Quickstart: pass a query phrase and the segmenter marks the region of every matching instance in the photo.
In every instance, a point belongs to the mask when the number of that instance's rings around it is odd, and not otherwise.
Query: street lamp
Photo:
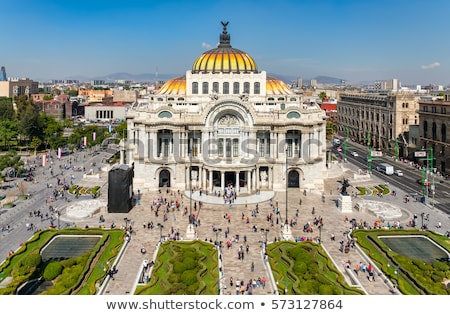
[[[188,175],[189,181],[189,193],[190,197],[189,212],[189,228],[191,231],[192,227],[192,137],[189,137],[189,132],[188,135],[188,144],[189,164],[189,177]],[[190,127],[186,126],[186,130],[189,130],[189,128]]]
[[[429,219],[429,214],[425,214],[423,211],[420,215],[421,215],[421,228],[422,230],[425,229],[424,221],[428,221]]]
[[[322,230],[322,224],[319,224],[318,228],[319,230],[319,244],[321,244],[321,240]]]
[[[394,284],[393,282],[394,290],[397,286],[398,287],[399,271],[399,266],[395,265],[393,266],[394,268],[394,276],[395,274],[394,280]],[[387,264],[388,270],[391,267],[390,264]]]
[[[217,228],[215,232],[216,236],[216,240],[215,245],[217,246],[219,245],[218,240],[218,236],[220,232],[221,234],[222,230],[223,229],[219,228],[218,229]]]
[[[165,227],[160,223],[158,223],[157,226],[159,227],[160,231],[160,243],[162,240],[162,229]]]
[[[265,243],[267,246],[268,239],[268,235],[269,229],[267,229],[261,228],[261,232],[264,233],[265,237]]]
[[[286,170],[285,178],[286,184],[286,207],[285,212],[286,210],[285,224],[287,227],[288,223],[288,147],[286,147],[286,154],[285,158]]]

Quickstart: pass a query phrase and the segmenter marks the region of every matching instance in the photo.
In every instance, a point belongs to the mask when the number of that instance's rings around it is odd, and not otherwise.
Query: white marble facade
[[[283,191],[287,186],[302,189],[323,189],[323,175],[325,171],[326,143],[325,139],[326,115],[316,103],[304,103],[302,95],[296,94],[282,81],[267,75],[265,71],[260,72],[252,58],[244,52],[231,47],[226,23],[222,23],[223,29],[218,47],[206,52],[196,59],[191,70],[186,71],[186,75],[169,80],[156,92],[130,110],[127,115],[128,140],[121,147],[121,163],[129,164],[134,163],[135,168],[134,187],[153,190],[165,187],[175,190],[187,190],[191,187],[212,193],[232,185],[238,193],[254,193],[259,190]]]

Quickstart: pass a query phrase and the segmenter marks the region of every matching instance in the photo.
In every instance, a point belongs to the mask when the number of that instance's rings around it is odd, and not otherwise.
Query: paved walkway
[[[197,191],[192,194],[193,212],[200,221],[200,225],[195,228],[196,236],[200,239],[213,242],[218,241],[224,244],[222,251],[223,277],[221,278],[222,294],[236,294],[235,285],[230,285],[230,279],[247,282],[259,277],[269,279],[265,288],[260,287],[253,290],[253,294],[274,294],[276,287],[270,280],[271,274],[263,260],[261,246],[264,241],[272,242],[282,237],[282,221],[285,217],[285,193],[277,193],[262,191],[259,195],[239,196],[230,208],[229,204],[225,204],[222,198],[203,194],[201,197]],[[328,171],[324,192],[328,192],[323,202],[321,191],[307,191],[306,197],[300,189],[288,189],[289,204],[288,214],[289,220],[297,219],[297,224],[292,227],[293,238],[302,237],[322,238],[322,244],[348,282],[360,288],[368,294],[373,295],[391,294],[389,283],[384,281],[381,273],[372,281],[345,268],[345,262],[350,261],[352,266],[360,262],[367,264],[371,262],[357,249],[352,249],[347,253],[341,252],[339,242],[350,228],[350,223],[346,218],[368,223],[371,227],[377,219],[373,214],[359,212],[355,210],[351,213],[343,213],[336,205],[336,201],[339,197],[337,189],[340,185],[337,181],[345,177],[350,179],[352,186],[360,185],[369,187],[381,182],[375,178],[367,181],[357,182],[351,180],[355,170],[347,169],[350,165],[337,164]],[[182,205],[181,210],[185,207],[189,208],[189,196],[168,193],[164,191],[160,194],[156,192],[141,192],[141,202],[126,214],[119,214],[100,212],[78,224],[99,225],[98,219],[101,214],[107,220],[100,225],[109,226],[113,222],[118,226],[132,224],[133,234],[120,259],[116,263],[118,273],[105,284],[102,294],[111,295],[133,294],[142,274],[143,260],[154,261],[160,236],[171,236],[173,231],[178,231],[182,239],[188,238],[188,216],[181,211],[170,212],[165,221],[162,214],[156,216],[149,208],[154,199],[161,197],[167,201],[178,200]],[[436,210],[430,209],[421,203],[412,202],[404,205],[401,190],[398,197],[386,196],[382,199],[402,208],[401,224],[406,225],[413,215],[426,211],[431,213],[429,227],[436,225],[438,221],[443,222],[442,233],[450,229],[449,223],[444,214]],[[303,233],[303,225],[308,222],[312,223],[315,217],[322,217],[324,225],[322,230],[315,229],[312,233]],[[271,223],[266,217],[273,211],[269,204],[270,199],[279,203],[281,219],[277,216]],[[244,252],[244,259],[238,259],[238,252],[241,245]],[[252,211],[258,204],[259,212],[256,216],[252,215]],[[366,196],[362,198],[378,201],[379,197]],[[234,240],[229,248],[225,245],[228,240]],[[149,222],[153,222],[153,229],[148,228]],[[198,200],[204,202],[200,210]],[[222,231],[213,232],[213,226]],[[298,219],[295,215],[297,207],[299,211]],[[140,251],[145,247],[145,255]],[[330,239],[335,234],[335,240]],[[354,204],[359,197],[353,200]]]

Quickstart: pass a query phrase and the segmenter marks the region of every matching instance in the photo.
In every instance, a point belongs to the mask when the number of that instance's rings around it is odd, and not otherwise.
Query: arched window
[[[424,121],[423,126],[423,132],[424,138],[427,138],[428,136],[428,125],[427,121]]]
[[[233,94],[239,94],[239,82],[234,82],[233,85]]]
[[[260,84],[259,82],[255,82],[254,85],[254,94],[260,94]]]
[[[229,94],[229,84],[228,82],[224,82],[223,85],[223,92],[221,93],[225,94]]]
[[[202,94],[209,94],[209,86],[208,82],[203,82],[202,85]]]
[[[213,82],[213,92],[219,93],[219,83],[217,82]]]
[[[250,92],[250,83],[248,82],[244,82],[243,93],[245,93],[249,94]]]
[[[198,82],[193,82],[192,85],[192,94],[198,94]]]
[[[433,140],[437,140],[437,127],[435,122],[433,122],[432,125],[432,138]]]
[[[441,129],[441,140],[442,142],[446,142],[447,141],[446,134],[446,125],[444,124],[442,124]]]

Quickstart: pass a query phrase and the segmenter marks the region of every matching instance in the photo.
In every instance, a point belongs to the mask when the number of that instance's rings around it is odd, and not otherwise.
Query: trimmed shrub
[[[43,275],[44,279],[49,280],[49,281],[53,280],[62,273],[62,272],[64,268],[60,262],[56,261],[51,261],[53,262],[48,263],[44,270]]]

